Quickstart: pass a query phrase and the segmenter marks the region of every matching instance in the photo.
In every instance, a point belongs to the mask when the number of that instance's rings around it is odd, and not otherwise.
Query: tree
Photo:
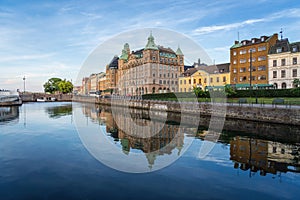
[[[293,80],[293,84],[296,88],[300,87],[300,80],[296,78],[296,79]]]
[[[71,93],[73,90],[73,85],[70,81],[66,81],[66,79],[63,80],[58,83],[58,85],[59,91],[64,94]]]
[[[204,91],[199,87],[194,87],[193,90],[196,96],[198,97],[202,97],[204,95]]]
[[[62,81],[60,78],[51,78],[43,85],[44,89],[44,92],[53,94],[54,92],[59,91],[58,83]]]
[[[236,94],[235,88],[234,90],[230,85],[225,85],[225,92],[228,97],[231,97]]]

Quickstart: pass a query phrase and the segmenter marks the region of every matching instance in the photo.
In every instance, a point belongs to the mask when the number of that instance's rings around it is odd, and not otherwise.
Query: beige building
[[[275,45],[271,47],[268,57],[269,61],[269,84],[273,84],[275,88],[282,89],[295,87],[293,83],[294,79],[300,79],[300,42],[293,43],[289,43],[288,39],[280,39],[282,40],[277,40]]]
[[[118,74],[117,78],[118,82],[117,87],[118,89],[117,94],[128,96],[139,95],[150,93],[178,92],[178,79],[179,75],[183,72],[184,66],[184,56],[179,46],[175,53],[171,48],[166,48],[162,46],[156,45],[154,41],[154,37],[150,34],[147,45],[142,49],[134,51],[130,51],[129,45],[126,43],[123,48],[122,53],[118,61]]]

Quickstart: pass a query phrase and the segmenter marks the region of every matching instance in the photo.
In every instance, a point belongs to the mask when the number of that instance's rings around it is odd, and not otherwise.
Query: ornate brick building
[[[178,79],[179,75],[183,72],[184,68],[184,56],[179,46],[175,53],[171,48],[166,48],[162,46],[156,45],[154,41],[154,37],[150,34],[148,41],[145,48],[134,51],[130,51],[129,44],[127,43],[125,44],[120,57],[118,61],[118,67],[117,78],[118,82],[116,86],[117,89],[113,92],[118,94],[127,96],[140,95],[150,93],[177,92],[178,90]]]

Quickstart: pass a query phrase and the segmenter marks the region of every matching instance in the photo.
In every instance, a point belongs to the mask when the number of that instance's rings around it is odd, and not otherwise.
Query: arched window
[[[155,87],[152,88],[152,92],[154,95],[155,91]]]
[[[283,82],[282,85],[282,89],[286,89],[286,85],[287,86],[285,82]]]
[[[275,89],[279,88],[278,87],[278,84],[276,83],[273,84]]]

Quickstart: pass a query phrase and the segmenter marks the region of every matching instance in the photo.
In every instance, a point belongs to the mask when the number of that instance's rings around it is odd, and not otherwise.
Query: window
[[[166,84],[166,80],[165,81],[164,79],[163,84]]]
[[[248,52],[245,50],[240,50],[240,55],[246,54]]]
[[[246,63],[246,59],[240,59],[240,63]]]
[[[189,79],[189,84],[191,84],[191,79]]]
[[[226,76],[223,77],[223,82],[226,82]]]
[[[273,78],[277,78],[277,71],[273,71]]]
[[[247,77],[245,76],[241,77],[240,78],[240,82],[246,81]]]
[[[153,77],[155,77],[155,73],[153,73]]]
[[[252,62],[255,62],[256,60],[256,58],[254,57],[252,57]],[[249,64],[251,60],[250,61],[250,57],[248,60]]]
[[[256,76],[251,76],[252,78],[252,80],[256,80]],[[250,77],[248,79],[250,82]]]
[[[233,69],[233,73],[237,73],[237,69]]]
[[[277,48],[276,52],[279,53],[283,52],[282,51],[282,49],[281,48]]]
[[[266,46],[259,46],[258,49],[258,51],[265,51],[266,50]]]
[[[153,79],[153,83],[154,85],[156,81],[154,80],[156,79]]]
[[[186,84],[186,80],[184,80],[184,84]]]
[[[281,66],[285,66],[286,64],[286,59],[281,59]]]
[[[236,64],[237,63],[235,59],[233,62],[233,64]]]
[[[162,77],[162,74],[160,74],[160,77]]]
[[[266,80],[266,76],[264,75],[260,75],[259,77],[258,75],[258,80]]]
[[[256,71],[256,67],[254,66],[251,67],[252,69],[252,71]],[[250,66],[248,70],[250,72]]]
[[[277,60],[273,60],[273,67],[276,67],[277,65]]]
[[[235,50],[233,53],[234,56],[237,56],[235,55],[237,54]]]
[[[240,72],[246,72],[246,67],[242,67],[244,68],[240,68]]]
[[[201,84],[201,79],[200,80],[199,78],[198,83]]]
[[[285,70],[281,70],[281,78],[285,78],[286,76],[286,71]]]
[[[162,84],[162,80],[159,80],[159,84]]]
[[[182,80],[180,80],[180,85],[182,85]]]
[[[287,86],[285,82],[281,84],[283,85],[282,86],[281,85],[282,89],[286,89],[286,85]]]
[[[207,82],[207,78],[205,78],[204,81],[205,84]]]
[[[293,69],[292,71],[292,75],[293,77],[297,77],[297,69]]]
[[[296,65],[297,63],[297,57],[294,57],[293,60],[293,65]]]
[[[259,56],[258,59],[258,61],[262,61],[266,60],[266,56]]]
[[[266,66],[262,65],[263,66],[258,66],[258,71],[266,71]]]
[[[213,83],[213,78],[210,78],[210,82]]]
[[[193,79],[193,83],[196,84],[196,79]]]
[[[250,48],[248,51],[250,53],[252,49],[252,52],[256,52],[256,48]]]
[[[216,80],[216,82],[219,82],[219,77],[217,77]]]
[[[293,48],[292,46],[292,51],[295,52],[297,51],[297,47],[295,45]]]

